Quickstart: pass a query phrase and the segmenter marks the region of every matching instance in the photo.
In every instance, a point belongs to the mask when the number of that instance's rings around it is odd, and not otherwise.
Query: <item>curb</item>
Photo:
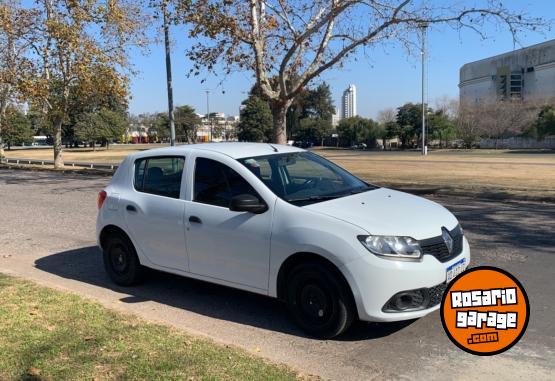
[[[111,176],[115,173],[113,170],[91,169],[79,168],[81,169],[65,168],[62,170],[51,168],[39,166],[32,166],[21,164],[9,164],[2,162],[0,164],[0,169],[8,169],[28,171],[37,172],[51,172],[65,174],[91,175],[96,176]]]

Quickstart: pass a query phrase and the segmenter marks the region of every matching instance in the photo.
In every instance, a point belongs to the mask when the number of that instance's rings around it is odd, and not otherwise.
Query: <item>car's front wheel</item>
[[[106,240],[103,246],[103,259],[105,269],[111,279],[117,284],[123,286],[131,286],[138,283],[142,278],[144,270],[140,263],[134,247],[129,238],[121,234],[111,234]]]
[[[319,338],[328,339],[339,335],[347,330],[355,318],[356,309],[346,282],[327,266],[319,263],[305,263],[294,268],[290,273],[287,280],[287,304],[292,315],[301,328],[311,335]]]

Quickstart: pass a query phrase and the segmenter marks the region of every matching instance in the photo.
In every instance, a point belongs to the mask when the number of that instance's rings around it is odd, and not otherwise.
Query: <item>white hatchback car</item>
[[[120,166],[109,185],[99,194],[97,228],[98,243],[102,249],[106,271],[117,284],[128,286],[137,282],[147,267],[279,298],[286,302],[294,318],[303,329],[314,336],[331,338],[345,331],[355,318],[367,321],[397,321],[421,317],[437,309],[446,283],[467,267],[470,257],[469,245],[456,218],[442,206],[422,198],[366,183],[333,163],[311,152],[289,146],[252,143],[211,143],[150,150],[129,155]]]

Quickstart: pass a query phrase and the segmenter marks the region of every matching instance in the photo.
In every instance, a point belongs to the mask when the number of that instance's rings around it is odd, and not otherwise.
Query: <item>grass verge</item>
[[[0,380],[240,380],[295,380],[298,375],[284,366],[274,365],[234,348],[217,344],[208,340],[196,338],[171,328],[146,322],[139,319],[114,312],[98,304],[75,295],[43,287],[30,282],[0,274]]]

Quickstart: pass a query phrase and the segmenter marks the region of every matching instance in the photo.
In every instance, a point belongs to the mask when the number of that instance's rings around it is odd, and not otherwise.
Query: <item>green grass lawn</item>
[[[0,380],[208,380],[293,380],[298,378],[293,371],[283,366],[274,365],[240,350],[188,335],[180,331],[159,325],[151,324],[136,318],[114,312],[96,303],[72,294],[54,290],[25,281],[0,274]]]

